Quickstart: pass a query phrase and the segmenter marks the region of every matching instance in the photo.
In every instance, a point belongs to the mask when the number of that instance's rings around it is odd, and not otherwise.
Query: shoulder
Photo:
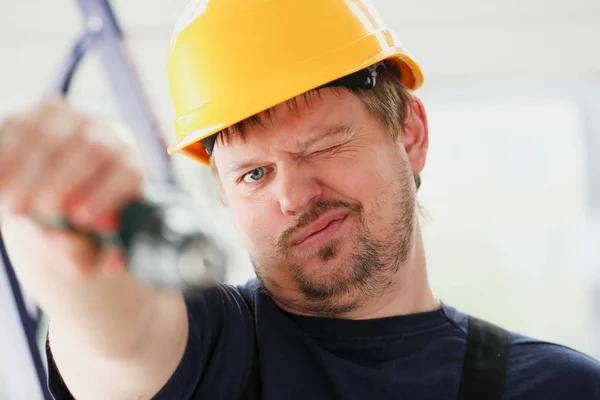
[[[600,399],[600,362],[592,357],[581,352],[560,344],[540,340],[517,333],[512,333],[511,347],[507,375],[507,388],[519,398],[524,398],[543,395],[549,398],[565,398]]]
[[[569,347],[559,344],[528,337],[518,333],[512,333],[511,352],[511,368],[521,368],[538,369],[542,371],[548,371],[557,374],[576,372],[579,377],[584,378],[595,378],[596,382],[600,382],[600,362],[592,357]]]
[[[516,331],[512,331],[506,327],[501,327],[509,331],[510,339],[509,370],[545,372],[559,375],[564,373],[575,372],[582,378],[593,378],[600,385],[600,361],[582,352],[561,344],[550,342],[525,335]],[[466,336],[468,332],[469,321],[472,316],[443,303],[443,310],[449,322]],[[484,318],[488,323],[495,323]]]
[[[188,313],[189,330],[187,344],[180,364],[167,383],[153,399],[237,398],[242,391],[254,358],[254,324],[246,296],[246,288],[220,283],[185,296]]]
[[[236,286],[236,287],[240,292],[245,294],[247,295],[251,295],[255,293],[261,293],[262,291],[262,287],[258,279],[257,278],[253,278],[244,283],[244,284]]]
[[[242,285],[234,285],[222,283],[218,283],[215,285],[201,290],[195,293],[191,293],[186,296],[185,300],[188,307],[192,313],[200,311],[205,308],[209,308],[213,310],[225,310],[229,312],[236,311],[246,310],[248,305],[248,301],[252,298],[254,293],[259,291],[260,285],[253,280],[251,280]]]
[[[258,298],[264,295],[263,291],[260,284],[257,279],[252,279],[243,284],[237,285],[219,283],[211,287],[203,289],[197,292],[188,294],[185,298],[185,300],[190,320],[199,320],[210,319],[217,323],[223,319],[228,320],[236,319],[249,320],[252,311],[255,310]]]
[[[215,345],[225,337],[230,339],[234,336],[244,335],[253,331],[253,319],[248,302],[243,293],[237,286],[221,283],[186,295],[185,300],[188,315],[190,339],[202,340],[201,347],[206,348]]]
[[[203,290],[197,293],[186,296],[186,303],[190,319],[203,319],[207,318],[215,320],[216,322],[225,320],[244,320],[247,328],[251,326],[252,314],[255,314],[258,298],[264,295],[260,284],[257,279],[252,279],[243,284],[237,285],[219,283],[212,287]]]
[[[259,297],[265,294],[260,283],[258,279],[254,278],[241,285],[235,286],[236,289],[249,306],[254,307]]]
[[[506,376],[506,399],[591,399],[600,400],[600,362],[592,357],[567,346],[527,336],[517,332],[509,330],[510,338],[510,346]],[[470,315],[444,304],[443,309],[449,322],[460,332],[466,342]]]

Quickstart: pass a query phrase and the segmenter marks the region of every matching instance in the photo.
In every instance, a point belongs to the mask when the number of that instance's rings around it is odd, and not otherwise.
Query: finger
[[[104,175],[85,187],[77,195],[79,198],[79,202],[74,208],[72,216],[75,222],[87,226],[91,226],[95,228],[102,219],[108,215],[118,215],[122,207],[129,202],[139,198],[141,195],[141,187],[142,179],[137,165],[130,160],[121,156],[106,170]]]
[[[40,106],[34,126],[29,128],[28,140],[14,151],[22,155],[16,160],[15,170],[8,185],[10,201],[13,210],[21,211],[27,209],[31,199],[36,190],[53,170],[56,164],[53,160],[54,156],[65,145],[63,144],[76,135],[81,120],[74,111],[57,101],[44,103]]]
[[[98,245],[85,236],[72,232],[60,230],[48,230],[46,234],[51,247],[46,249],[47,256],[53,258],[53,263],[56,267],[57,272],[65,279],[72,280],[79,280],[89,278],[95,271],[98,261],[98,257],[100,249]]]
[[[39,169],[39,162],[38,158],[26,153],[28,143],[35,142],[35,121],[31,117],[23,116],[8,128],[8,132],[3,132],[3,150],[2,165],[0,168],[0,192],[2,195],[3,202],[7,210],[14,213],[18,213],[20,209],[21,198],[19,186],[19,179],[23,174],[29,175],[34,171]],[[28,167],[23,167],[24,163]]]
[[[115,152],[107,144],[103,143],[100,135],[91,136],[87,137],[86,128],[82,128],[80,133],[72,138],[54,155],[52,163],[54,167],[48,168],[45,177],[38,188],[31,195],[35,198],[34,209],[43,215],[51,216],[64,213],[67,200],[77,192],[84,185],[105,170],[115,156]]]
[[[21,130],[20,127],[27,121],[24,115],[16,115],[8,118],[0,124],[0,184],[5,174],[9,170],[7,167],[12,161],[13,149],[21,136],[14,132]]]
[[[11,180],[11,175],[15,172],[18,161],[23,155],[18,149],[23,147],[28,138],[28,135],[32,130],[34,123],[26,114],[21,114],[10,118],[0,127],[0,188],[4,187],[7,181]]]
[[[2,157],[0,157],[0,181],[1,181],[2,172],[11,171],[17,162],[27,155],[22,150],[29,148],[37,142],[37,135],[41,133],[36,129],[40,115],[47,115],[59,109],[65,109],[65,104],[60,97],[53,96],[30,108],[7,119],[0,127],[0,149]]]
[[[20,213],[26,210],[28,201],[27,193],[36,183],[35,178],[39,176],[43,170],[44,164],[41,158],[36,156],[34,156],[20,167],[18,171],[7,184],[8,188],[5,192],[5,200],[7,203],[7,208],[14,213]]]

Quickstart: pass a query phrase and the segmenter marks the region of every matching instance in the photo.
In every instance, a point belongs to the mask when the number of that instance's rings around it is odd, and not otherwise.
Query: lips
[[[332,222],[346,218],[347,213],[342,211],[332,211],[323,215],[307,227],[303,229],[293,236],[292,241],[291,240],[292,245],[298,245],[308,238],[312,235],[324,229]]]

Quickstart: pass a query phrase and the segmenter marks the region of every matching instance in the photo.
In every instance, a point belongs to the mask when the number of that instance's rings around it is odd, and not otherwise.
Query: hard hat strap
[[[371,89],[375,87],[377,74],[376,70],[378,66],[382,65],[384,64],[379,63],[361,70],[324,85],[317,89],[332,87],[341,87],[354,88]]]

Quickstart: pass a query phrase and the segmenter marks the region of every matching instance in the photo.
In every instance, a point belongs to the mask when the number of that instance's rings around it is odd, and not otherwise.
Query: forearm
[[[176,294],[142,290],[141,294],[123,296],[123,292],[102,292],[115,296],[107,302],[92,292],[77,312],[81,317],[51,318],[49,339],[55,362],[66,384],[77,399],[150,399],[164,385],[175,370],[182,357],[188,337],[187,312],[182,297]],[[84,315],[86,309],[99,312]],[[131,302],[120,306],[119,300]]]
[[[108,354],[125,352],[136,341],[143,327],[154,312],[157,294],[154,289],[141,284],[126,271],[122,270],[114,276],[109,277],[103,268],[93,266],[95,258],[90,255],[84,239],[68,235],[53,242],[51,248],[45,248],[45,243],[37,241],[32,245],[25,240],[30,237],[35,239],[37,227],[26,218],[4,215],[1,228],[13,266],[28,295],[32,296],[38,305],[50,318],[52,326],[69,332],[70,338],[82,337],[96,348]],[[73,259],[86,266],[87,272],[83,273],[76,269]],[[68,248],[69,257],[61,257],[62,245]]]
[[[187,317],[185,305],[180,295],[163,293],[143,286],[126,272],[118,251],[110,246],[101,248],[87,237],[65,229],[50,228],[43,221],[63,217],[80,230],[115,234],[114,219],[128,203],[139,200],[143,181],[142,162],[131,141],[126,140],[114,124],[81,115],[60,97],[45,99],[34,107],[9,116],[0,126],[0,225],[11,263],[25,291],[50,318],[50,347],[61,375],[77,399],[97,398],[102,399],[147,398],[166,381],[179,362],[187,336]]]
[[[61,289],[62,296],[50,296],[42,302],[47,313],[50,317],[50,327],[58,334],[64,332],[69,336],[69,340],[76,340],[82,345],[87,345],[91,348],[107,356],[119,356],[129,353],[139,340],[156,314],[158,293],[153,289],[140,284],[127,273],[118,278],[106,278],[102,276],[73,284],[65,284]],[[56,289],[51,291],[56,294]]]

